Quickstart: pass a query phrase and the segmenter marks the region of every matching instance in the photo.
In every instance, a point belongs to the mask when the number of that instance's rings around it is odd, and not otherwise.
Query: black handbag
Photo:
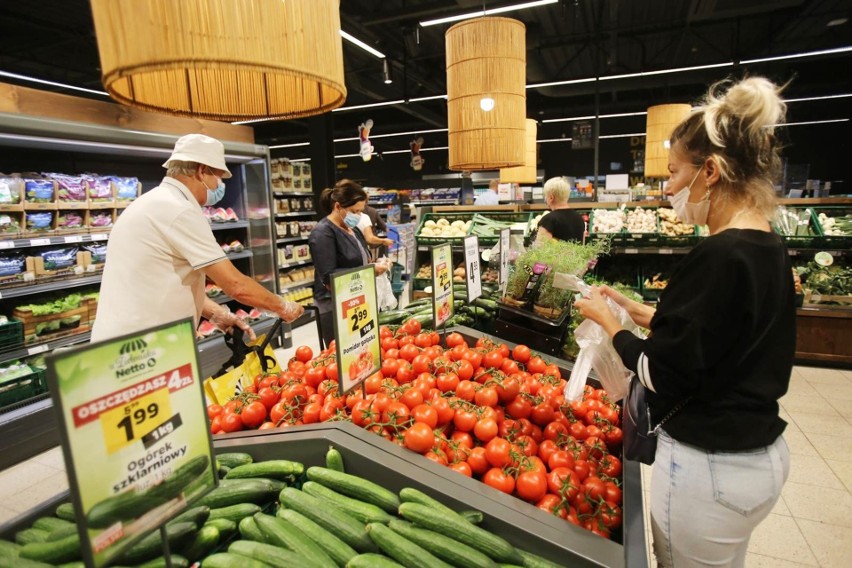
[[[677,404],[660,422],[657,426],[653,426],[649,406],[645,399],[645,388],[640,381],[637,375],[633,375],[627,393],[623,402],[622,419],[623,441],[623,459],[636,461],[649,465],[654,463],[657,444],[657,429],[666,422],[688,402],[689,397]]]

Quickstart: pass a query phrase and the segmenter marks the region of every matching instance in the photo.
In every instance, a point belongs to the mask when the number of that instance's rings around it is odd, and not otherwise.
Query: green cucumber
[[[161,531],[155,530],[147,535],[141,540],[122,553],[116,560],[116,564],[128,564],[133,565],[142,563],[156,558],[162,554],[163,546]],[[197,531],[196,525],[190,521],[166,525],[166,538],[171,550],[178,550],[193,539]]]
[[[217,467],[217,476],[218,476],[220,480],[224,478],[231,469],[230,467],[219,464]]]
[[[239,503],[241,504],[231,505],[226,507],[211,509],[208,520],[225,519],[229,520],[235,523],[239,523],[243,518],[255,515],[261,511],[260,506],[250,503]]]
[[[311,481],[306,481],[302,487],[302,491],[327,502],[333,506],[338,508],[359,521],[364,523],[377,522],[387,524],[393,517],[378,506],[348,497],[328,488],[321,484]]]
[[[150,495],[145,492],[136,493],[133,489],[113,495],[95,504],[87,513],[88,527],[99,529],[106,528],[116,523],[133,519],[167,502],[166,497]]]
[[[222,518],[211,520],[208,519],[204,524],[204,526],[215,526],[219,532],[222,540],[229,538],[236,533],[238,529],[236,523],[228,519]]]
[[[7,540],[0,539],[0,556],[17,557],[20,551],[21,545]]]
[[[343,457],[339,450],[330,445],[325,457],[326,463],[326,467],[329,469],[341,472],[345,472]]]
[[[219,487],[240,486],[245,484],[247,487],[251,487],[253,483],[258,487],[264,487],[269,489],[267,490],[274,493],[273,498],[285,487],[288,486],[288,482],[270,478],[257,477],[259,478],[225,479],[220,480]]]
[[[53,568],[54,565],[47,563],[27,559],[18,557],[0,556],[0,568]]]
[[[77,560],[81,558],[81,546],[79,534],[74,534],[53,542],[35,542],[23,545],[19,552],[21,558],[54,564],[69,562]]]
[[[496,301],[486,299],[481,297],[474,300],[473,303],[474,305],[485,309],[493,312],[498,309],[498,305]]]
[[[322,547],[325,551],[339,566],[343,566],[358,554],[354,549],[336,536],[315,522],[298,512],[290,509],[280,508],[276,515],[289,523],[304,534],[318,545]]]
[[[17,532],[14,537],[16,543],[23,546],[24,545],[32,543],[45,542],[49,534],[47,531],[39,529],[29,528]]]
[[[310,467],[307,471],[307,476],[309,480],[320,483],[331,489],[348,496],[380,507],[389,513],[395,514],[400,504],[400,500],[398,496],[389,490],[363,478],[321,467]]]
[[[252,456],[246,453],[238,452],[228,452],[226,453],[216,454],[216,460],[219,465],[232,468],[253,463],[253,459]]]
[[[345,564],[345,568],[404,568],[402,565],[391,559],[381,554],[371,553],[366,553],[357,556]]]
[[[169,524],[180,522],[192,522],[199,526],[203,525],[209,516],[211,510],[209,506],[201,505],[187,509],[172,519]]]
[[[395,519],[389,523],[389,528],[403,537],[416,544],[441,559],[453,565],[463,568],[497,568],[497,564],[493,560],[483,553],[450,537],[425,529],[416,526],[409,522]]]
[[[279,499],[282,506],[297,511],[325,528],[359,552],[376,552],[375,547],[366,532],[365,525],[347,514],[329,507],[321,500],[308,494],[293,488],[285,488],[280,494]]]
[[[238,529],[240,534],[243,539],[259,542],[266,542],[266,538],[252,515],[251,517],[246,517],[241,520],[238,525]]]
[[[152,487],[145,491],[145,494],[151,497],[164,499],[166,501],[170,500],[181,495],[189,484],[196,479],[202,476],[208,469],[210,465],[210,460],[208,455],[199,455],[189,460],[175,470],[159,484]]]
[[[238,479],[263,477],[275,479],[284,480],[300,476],[304,471],[304,465],[298,462],[286,460],[269,460],[261,462],[257,462],[232,468],[227,474],[225,479]]]
[[[258,526],[264,535],[266,543],[288,549],[312,561],[313,565],[324,568],[336,568],[337,564],[323,548],[306,535],[283,519],[263,514],[257,514],[254,518]]]
[[[414,488],[407,487],[400,490],[399,495],[402,502],[409,502],[418,503],[429,507],[445,515],[452,516],[459,516],[454,510],[423,492]]]
[[[211,525],[203,525],[195,535],[194,539],[183,546],[180,552],[188,561],[192,562],[202,559],[213,551],[219,543],[220,539],[220,534],[217,528]]]
[[[457,540],[474,548],[484,553],[493,559],[500,562],[518,563],[522,560],[519,554],[510,543],[504,539],[468,522],[456,514],[452,516],[419,503],[408,502],[400,505],[399,512],[404,518],[421,526]]]
[[[234,554],[262,561],[274,566],[279,567],[291,566],[296,567],[311,566],[310,560],[295,552],[276,546],[259,542],[246,541],[234,541],[228,548],[228,552]]]
[[[65,563],[57,566],[59,567],[57,568],[86,568],[85,563],[82,561],[74,561],[72,562]]]
[[[399,309],[401,310],[394,310],[382,312],[379,313],[378,318],[379,325],[395,325],[400,323],[409,315],[407,311]]]
[[[553,562],[530,552],[520,549],[516,549],[522,560],[521,564],[526,568],[558,568],[562,565]]]
[[[203,562],[203,568],[274,568],[274,566],[256,559],[230,553],[217,553],[205,558]]]
[[[498,564],[499,568],[524,568],[524,567],[520,565],[510,564],[500,563],[502,564]]]
[[[78,534],[77,526],[69,523],[68,526],[59,527],[49,533],[46,541],[51,542],[56,541],[74,534]]]
[[[459,512],[459,515],[469,522],[473,524],[480,524],[484,520],[484,516],[482,512],[474,510],[464,510]]]
[[[227,481],[223,480],[222,484],[205,495],[198,501],[198,505],[205,505],[213,509],[247,503],[264,504],[273,500],[281,490],[279,486],[267,479],[239,479],[241,480]]]
[[[381,523],[372,523],[367,526],[368,534],[373,541],[384,553],[400,563],[407,568],[452,568],[452,566],[439,559],[423,548],[400,535]]]
[[[172,568],[189,568],[190,562],[185,557],[175,554],[170,554],[169,558]],[[166,558],[161,556],[138,566],[135,568],[167,568]]]
[[[74,526],[74,524],[68,521],[60,519],[56,517],[40,517],[32,524],[32,528],[34,528],[47,531],[49,533],[60,528],[65,528],[69,526]]]
[[[55,515],[61,519],[77,523],[76,515],[74,507],[72,503],[63,503],[56,507]]]

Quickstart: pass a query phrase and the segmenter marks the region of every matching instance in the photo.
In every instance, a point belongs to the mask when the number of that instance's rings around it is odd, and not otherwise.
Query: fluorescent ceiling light
[[[789,103],[796,102],[800,102],[822,100],[845,98],[852,97],[852,93],[845,93],[847,94],[842,94],[821,96],[807,97],[791,99],[785,99],[784,102]]]
[[[360,157],[362,153],[353,153],[355,154],[335,155],[334,158],[336,159],[343,158]],[[371,156],[377,156],[378,154],[374,152]]]
[[[733,66],[734,62],[723,63],[695,66],[666,69],[614,75],[603,76],[599,78],[600,81],[613,80],[629,78],[642,77],[676,73]],[[593,77],[588,78],[532,84],[526,86],[527,89],[537,88],[594,82],[599,79]]]
[[[548,119],[540,121],[543,123],[549,123],[564,122],[584,120],[591,120],[595,118],[594,114],[586,116],[572,117],[564,118]],[[640,112],[619,113],[600,115],[597,117],[601,119],[608,118],[624,117],[637,116],[643,116],[648,114],[644,111]]]
[[[563,138],[545,139],[536,140],[537,143],[550,143],[567,142],[572,140],[571,136],[566,138]]]
[[[599,136],[599,139],[612,139],[619,138],[640,137],[644,137],[647,135],[643,132],[638,133],[623,134],[607,135],[603,135]]]
[[[848,18],[844,17],[840,17],[842,18],[837,18],[830,21],[826,24],[826,27],[832,27],[845,24],[848,20]]]
[[[406,149],[408,150],[395,150],[385,151],[381,153],[385,155],[392,154],[409,153],[411,149]]]
[[[297,159],[291,159],[288,161],[293,162],[302,162],[311,161],[311,158],[299,158]]]
[[[340,34],[343,38],[373,55],[378,58],[383,59],[386,57],[383,53],[375,49],[369,45],[362,41],[349,34],[341,29]]]
[[[739,64],[746,64],[766,62],[800,58],[833,54],[844,53],[852,51],[852,46],[843,47],[809,52],[803,52],[785,55],[745,60],[741,60]]]
[[[110,96],[107,92],[75,86],[67,84],[41,79],[29,76],[4,71],[0,71],[0,76],[24,81],[47,85],[93,94],[104,96]]]
[[[539,0],[490,9],[485,9],[474,12],[430,20],[423,21],[418,24],[422,27],[425,27],[464,20],[488,15],[492,15],[502,13],[541,6],[555,3],[559,0]]]
[[[331,110],[334,112],[354,110],[367,108],[371,108],[401,104],[405,102],[402,98],[397,100],[387,101],[375,103],[343,107],[339,107]]]
[[[307,142],[304,142],[300,143],[295,143],[279,145],[273,145],[268,147],[269,149],[286,148],[287,148],[307,146],[310,144]]]
[[[420,102],[439,99],[447,99],[447,95],[436,95],[434,96],[430,96],[413,98],[409,99],[409,102]]]
[[[850,120],[849,118],[845,118],[841,119],[819,120],[814,121],[792,122],[780,124],[771,125],[777,127],[790,126],[801,125],[824,124],[833,123],[846,122]]]

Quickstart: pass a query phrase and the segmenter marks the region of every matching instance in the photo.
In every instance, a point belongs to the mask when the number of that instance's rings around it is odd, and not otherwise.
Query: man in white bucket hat
[[[214,238],[210,225],[202,211],[202,206],[215,204],[224,194],[224,180],[232,177],[224,158],[224,146],[219,140],[200,134],[189,134],[177,140],[172,155],[162,166],[168,170],[160,185],[145,193],[121,214],[110,233],[97,313],[92,333],[92,341],[98,341],[191,316],[197,326],[202,316],[226,332],[236,325],[255,337],[250,327],[224,307],[206,297],[205,290],[206,277],[210,279],[228,295],[243,304],[274,313],[287,322],[293,321],[304,312],[299,304],[283,300],[235,268]]]

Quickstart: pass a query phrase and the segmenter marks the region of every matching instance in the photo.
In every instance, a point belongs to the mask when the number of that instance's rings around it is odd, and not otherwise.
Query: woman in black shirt
[[[314,303],[319,308],[323,339],[327,346],[334,337],[332,302],[330,284],[330,276],[335,271],[363,266],[369,263],[366,241],[357,227],[367,201],[367,194],[359,185],[352,181],[343,179],[337,182],[334,188],[325,188],[320,197],[320,204],[329,214],[317,223],[309,237],[309,246],[315,271],[314,294]],[[376,262],[375,267],[377,275],[385,272],[389,268],[385,262]]]
[[[774,180],[781,164],[773,127],[783,122],[786,107],[776,86],[764,78],[749,77],[725,91],[714,85],[704,102],[671,134],[669,159],[671,202],[682,221],[708,226],[711,234],[690,252],[672,276],[656,311],[604,287],[575,304],[584,316],[599,323],[610,336],[625,365],[637,374],[647,393],[654,425],[678,404],[683,405],[660,429],[651,485],[651,514],[655,553],[660,566],[743,566],[751,531],[771,512],[789,472],[789,452],[781,434],[786,424],[778,415],[778,400],[788,389],[795,348],[795,309],[791,267],[786,247],[768,223],[775,211]],[[638,325],[651,329],[645,341],[622,329],[602,298],[608,296],[624,307]]]
[[[568,241],[584,242],[585,224],[581,216],[575,211],[568,208],[568,200],[570,193],[570,187],[567,181],[561,177],[555,177],[546,181],[543,188],[544,200],[551,212],[543,216],[539,221],[536,242],[539,243],[551,238]]]

